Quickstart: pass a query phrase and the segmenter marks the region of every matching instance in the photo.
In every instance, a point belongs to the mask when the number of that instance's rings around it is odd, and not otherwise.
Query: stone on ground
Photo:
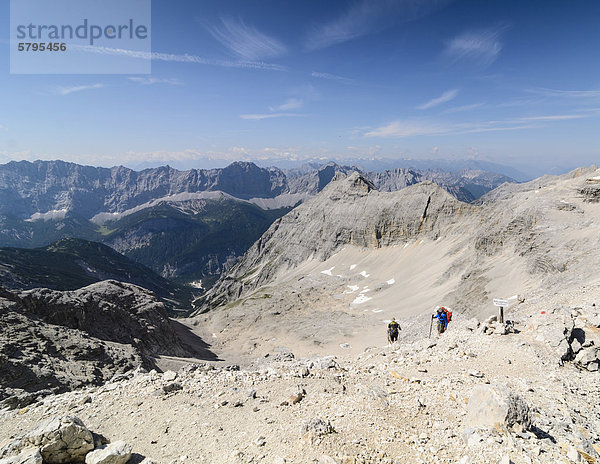
[[[106,445],[87,454],[85,461],[86,464],[124,464],[128,462],[131,457],[132,447],[124,441],[116,441],[116,442]]]

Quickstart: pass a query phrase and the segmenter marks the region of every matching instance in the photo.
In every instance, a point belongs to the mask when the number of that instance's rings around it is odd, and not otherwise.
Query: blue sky
[[[152,2],[152,54],[140,59],[152,59],[152,75],[10,75],[9,70],[9,0],[0,0],[0,162],[16,159],[62,159],[105,167],[120,164],[137,167],[167,164],[178,167],[221,165],[237,159],[267,160],[319,158],[340,159],[371,157],[400,158],[474,158],[545,171],[597,162],[600,133],[600,36],[597,24],[600,17],[600,1],[477,1],[413,0],[318,1],[228,0],[214,1],[157,0]]]

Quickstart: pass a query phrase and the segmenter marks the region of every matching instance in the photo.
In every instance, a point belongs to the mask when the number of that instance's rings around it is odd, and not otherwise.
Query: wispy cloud
[[[231,51],[235,55],[246,60],[259,60],[281,56],[287,53],[287,48],[282,42],[259,31],[252,27],[246,25],[244,22],[226,18],[221,18],[221,25],[206,27],[212,36]]]
[[[102,88],[106,85],[99,83],[96,84],[89,85],[71,86],[64,86],[56,87],[54,91],[58,94],[64,96],[72,93]]]
[[[560,121],[565,120],[580,119],[584,118],[589,117],[588,115],[576,114],[563,114],[559,115],[548,115],[529,117],[518,118],[523,121]]]
[[[502,120],[497,120],[457,123],[440,122],[424,120],[402,120],[394,121],[388,124],[368,131],[363,134],[366,137],[401,138],[417,136],[442,135],[455,135],[473,133],[519,130],[544,127],[544,123],[556,122],[560,121],[578,119],[595,116],[592,114],[588,115],[574,114],[563,114],[559,115],[545,115],[526,117],[520,117]]]
[[[240,61],[214,60],[194,55],[184,54],[175,54],[139,51],[124,49],[119,49],[104,47],[74,45],[70,48],[86,52],[109,55],[120,56],[124,56],[132,58],[158,61],[190,63],[231,68],[239,68],[278,71],[287,71],[286,67],[274,64],[257,61],[248,61],[244,60]]]
[[[414,20],[431,13],[446,4],[449,0],[363,0],[355,3],[339,17],[331,21],[313,28],[310,32],[306,42],[306,49],[315,50],[328,47],[355,39],[359,37],[383,30],[398,23]]]
[[[333,74],[313,71],[311,74],[312,77],[323,79],[338,81],[339,82],[352,83],[355,81],[352,79]]]
[[[400,138],[414,136],[430,135],[443,133],[448,130],[447,127],[428,122],[410,121],[395,121],[386,125],[369,131],[364,134],[367,137],[389,137]]]
[[[529,89],[528,92],[548,97],[560,97],[578,99],[591,99],[600,98],[600,90],[566,90],[543,88],[537,88],[535,89]]]
[[[425,110],[434,107],[452,100],[456,97],[458,93],[458,89],[453,89],[445,92],[439,97],[432,99],[425,103],[416,107],[418,109]]]
[[[246,114],[240,115],[240,119],[253,120],[259,120],[275,118],[288,117],[304,117],[308,115],[300,113],[267,113],[265,114]]]
[[[501,36],[506,27],[504,26],[475,31],[468,31],[458,36],[447,42],[445,52],[446,55],[457,61],[467,61],[476,62],[482,64],[491,64],[499,55],[502,49]]]
[[[128,79],[133,82],[143,85],[165,84],[170,85],[181,85],[184,83],[180,79],[174,78],[166,78],[144,77],[129,77]]]
[[[454,107],[449,108],[443,111],[443,113],[455,113],[468,111],[480,108],[486,105],[482,102],[478,102],[480,103],[468,104],[470,105],[465,105]]]
[[[273,107],[269,107],[269,110],[274,112],[281,111],[287,111],[300,108],[303,106],[303,101],[300,99],[295,98],[291,98],[289,99],[288,99],[282,104],[278,106]]]

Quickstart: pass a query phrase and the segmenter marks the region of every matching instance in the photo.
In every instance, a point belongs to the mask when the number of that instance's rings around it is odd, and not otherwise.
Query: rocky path
[[[600,388],[597,353],[598,314],[595,307],[545,307],[544,315],[526,305],[514,313],[514,324],[503,325],[459,318],[441,338],[406,338],[395,347],[371,347],[357,357],[320,357],[296,359],[292,353],[282,348],[243,367],[190,364],[176,372],[140,372],[115,379],[103,386],[50,397],[25,409],[0,412],[0,443],[4,443],[34,428],[43,419],[75,414],[91,430],[113,441],[122,440],[131,445],[134,455],[130,462],[181,463],[462,463],[528,463],[600,462]],[[583,343],[575,340],[579,329],[587,335]],[[425,326],[426,319],[416,319],[405,323]]]

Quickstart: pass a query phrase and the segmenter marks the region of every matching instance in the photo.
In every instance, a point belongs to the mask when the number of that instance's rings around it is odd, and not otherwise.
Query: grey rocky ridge
[[[156,294],[169,310],[187,310],[195,290],[188,286],[175,283],[158,275],[150,269],[118,253],[111,248],[100,243],[71,238],[65,238],[47,246],[33,249],[5,247],[0,249],[0,283],[4,288],[16,290],[27,290],[35,288],[48,288],[56,290],[75,290],[101,280],[114,280],[136,284],[149,290]]]
[[[58,291],[47,289],[35,289],[17,293],[1,289],[0,298],[0,404],[5,407],[18,408],[30,403],[45,394],[64,391],[91,384],[99,385],[114,377],[137,368],[151,369],[156,367],[156,359],[162,355],[192,357],[217,358],[198,340],[191,347],[179,323],[169,320],[164,304],[150,292],[140,287],[115,281],[104,281],[73,291]]]

